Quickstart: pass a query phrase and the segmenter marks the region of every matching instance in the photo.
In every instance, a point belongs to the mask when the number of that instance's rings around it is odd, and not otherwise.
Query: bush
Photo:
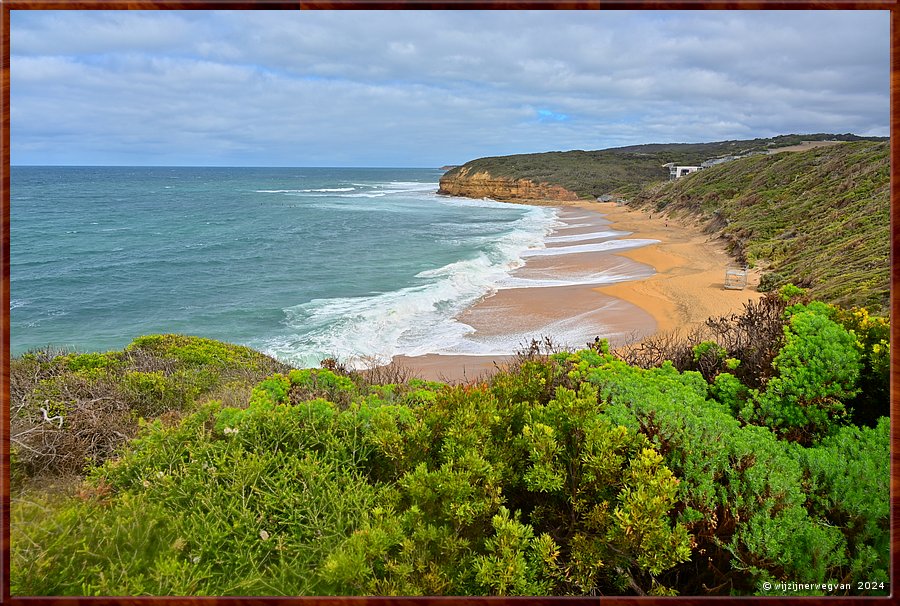
[[[879,325],[816,303],[800,304],[773,296],[784,313],[783,348],[773,356],[775,376],[758,388],[745,385],[737,375],[745,366],[716,340],[687,349],[703,371],[680,370],[669,361],[648,370],[631,366],[610,354],[602,342],[579,352],[530,351],[487,383],[453,386],[421,381],[375,385],[335,368],[274,373],[261,380],[238,407],[202,402],[176,420],[149,420],[116,459],[106,458],[71,497],[14,498],[12,505],[11,586],[15,592],[40,594],[345,595],[443,595],[754,594],[763,583],[803,579],[820,584],[858,578],[887,581],[889,553],[889,423],[885,417],[872,429],[843,425],[827,406],[851,397],[864,351],[874,352]],[[14,364],[15,392],[33,405],[37,396],[56,402],[67,429],[73,417],[69,396],[103,385],[129,385],[157,402],[221,376],[205,367],[134,351],[144,363],[126,362],[121,368],[97,358],[62,361],[56,357],[24,357]],[[774,425],[762,414],[794,405],[808,416],[797,426]],[[873,336],[848,332],[838,321],[871,327]]]
[[[775,272],[766,272],[761,277],[757,289],[760,292],[770,292],[783,285],[787,279],[779,273]]]
[[[105,377],[108,367],[86,363],[88,359],[81,359],[74,364],[76,371],[68,368],[71,359],[65,355],[49,354],[45,355],[28,355],[10,362],[10,422],[11,476],[17,480],[14,488],[19,489],[33,479],[67,476],[81,473],[85,466],[103,461],[137,431],[137,422],[130,412],[124,395],[116,382]]]
[[[773,368],[779,373],[769,381],[764,392],[744,407],[740,414],[745,421],[768,426],[785,439],[810,444],[820,439],[831,430],[833,423],[847,422],[847,412],[844,403],[857,394],[856,384],[860,371],[860,358],[854,336],[828,318],[834,309],[814,303],[809,305],[796,305],[791,309],[789,325],[785,329],[785,345],[773,361]]]
[[[686,529],[671,524],[667,515],[678,484],[652,449],[642,449],[636,436],[599,420],[595,390],[586,385],[581,395],[561,387],[546,405],[499,400],[485,386],[445,388],[429,408],[406,409],[418,419],[387,423],[377,430],[380,455],[393,463],[397,492],[329,557],[322,573],[336,593],[393,595],[406,594],[466,594],[528,595],[567,592],[588,593],[620,583],[643,593],[654,589],[654,575],[689,556],[690,548]],[[397,442],[386,438],[399,430],[413,440],[412,452],[397,451]],[[502,391],[527,396],[530,390],[508,385],[517,375],[510,374],[501,381]],[[528,384],[542,374],[532,365],[524,365],[532,370],[521,377]]]
[[[191,404],[199,391],[191,386],[164,375],[161,371],[147,372],[126,372],[122,379],[125,392],[129,402],[129,408],[137,415],[141,417],[155,417],[167,411],[181,411]]]
[[[887,319],[871,315],[868,309],[855,307],[850,309],[838,308],[832,319],[856,336],[856,346],[863,364],[858,384],[860,393],[847,403],[855,423],[874,427],[880,418],[889,415],[890,401],[889,369],[890,363],[890,325]]]
[[[623,347],[614,353],[628,364],[644,368],[654,368],[669,360],[679,371],[698,370],[710,381],[718,372],[730,372],[748,387],[757,388],[763,386],[773,373],[772,362],[783,345],[786,321],[785,312],[789,305],[804,301],[805,295],[800,291],[785,299],[782,292],[768,294],[755,302],[751,301],[745,304],[742,313],[708,319],[702,327],[695,328],[687,334],[669,333],[648,338],[635,345]]]
[[[267,356],[249,348],[200,337],[171,334],[163,335],[147,335],[136,338],[127,346],[125,351],[132,354],[150,354],[154,357],[173,360],[183,366],[195,367],[244,368],[268,374],[285,370],[287,366]]]
[[[49,349],[32,352],[10,361],[11,383],[10,397],[11,448],[15,455],[17,487],[31,480],[82,473],[86,466],[102,463],[138,431],[138,417],[174,419],[226,383],[247,388],[277,369],[287,369],[285,365],[250,349],[198,338],[175,335],[152,335],[138,338],[122,352],[78,353]]]
[[[798,451],[804,471],[809,510],[825,518],[829,524],[842,530],[848,545],[848,555],[844,573],[851,578],[858,578],[860,574],[873,581],[889,582],[890,526],[889,478],[885,472],[890,466],[890,433],[888,417],[882,417],[875,428],[842,427],[833,435],[826,438],[816,447]]]
[[[85,353],[83,354],[74,354],[66,356],[62,360],[68,370],[80,374],[86,378],[93,378],[98,379],[107,375],[108,371],[123,367],[123,362],[119,357],[114,354],[108,353]]]
[[[309,595],[323,592],[314,576],[297,572],[316,568],[374,504],[376,492],[355,470],[352,452],[363,447],[358,426],[344,416],[324,414],[312,402],[307,410],[284,407],[245,411],[238,433],[222,434],[214,430],[219,407],[213,402],[172,428],[151,424],[123,458],[109,463],[93,472],[83,501],[71,501],[49,512],[44,520],[19,527],[12,549],[12,588],[23,594],[92,595],[237,595],[252,594]],[[30,515],[28,502],[17,505],[17,520]],[[329,447],[316,449],[319,430]],[[305,423],[311,414],[317,425]]]
[[[764,427],[742,426],[724,406],[706,399],[707,385],[696,373],[679,373],[671,364],[652,370],[635,369],[609,357],[580,371],[588,381],[598,386],[600,400],[606,402],[604,414],[613,424],[620,424],[645,436],[662,456],[680,484],[674,507],[678,520],[693,536],[692,562],[676,566],[656,580],[664,586],[677,586],[681,593],[703,594],[713,587],[718,592],[752,593],[758,589],[758,583],[769,578],[813,578],[824,581],[832,577],[845,560],[841,534],[823,530],[804,507],[800,468],[788,446]],[[809,573],[807,556],[801,553],[806,540],[820,540],[829,548],[815,556],[814,578]],[[573,361],[577,370],[585,354],[578,352]],[[793,529],[792,534],[772,531],[786,525]],[[764,528],[768,534],[764,543],[760,538]]]

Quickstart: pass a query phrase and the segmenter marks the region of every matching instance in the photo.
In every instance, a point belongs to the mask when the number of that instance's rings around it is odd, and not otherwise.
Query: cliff
[[[463,167],[457,171],[452,171],[440,179],[439,194],[477,198],[489,198],[502,201],[509,200],[533,200],[537,199],[560,200],[579,200],[579,195],[558,185],[553,185],[546,183],[536,183],[529,179],[514,179],[507,177],[496,177],[485,171],[473,172],[469,167]]]

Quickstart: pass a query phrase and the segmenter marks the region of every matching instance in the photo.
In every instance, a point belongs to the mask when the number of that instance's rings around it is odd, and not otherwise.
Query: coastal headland
[[[523,345],[546,336],[563,345],[582,347],[595,336],[608,339],[614,348],[658,333],[686,330],[710,318],[740,311],[746,302],[763,296],[754,289],[760,274],[750,270],[748,287],[743,290],[724,289],[725,269],[735,264],[722,243],[696,225],[606,202],[531,199],[515,201],[523,204],[556,206],[561,224],[548,238],[548,249],[589,242],[590,235],[604,230],[624,233],[615,237],[622,242],[634,241],[639,245],[603,251],[581,252],[531,256],[512,275],[525,281],[538,275],[546,281],[556,275],[562,282],[581,275],[587,282],[591,273],[605,277],[592,284],[511,288],[501,289],[481,300],[457,318],[476,329],[469,339],[484,342],[499,334],[519,334]],[[510,356],[454,355],[429,354],[421,356],[396,356],[393,362],[411,368],[414,374],[425,378],[455,382],[474,381],[508,362]],[[571,340],[583,336],[581,342],[565,342],[560,333]]]

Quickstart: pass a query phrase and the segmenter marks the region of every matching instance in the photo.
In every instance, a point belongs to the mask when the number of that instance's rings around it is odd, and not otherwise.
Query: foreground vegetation
[[[613,354],[602,340],[579,352],[556,352],[535,342],[508,368],[474,384],[455,386],[417,380],[378,383],[329,363],[325,369],[285,369],[258,353],[206,340],[172,335],[141,337],[122,353],[26,356],[13,361],[16,493],[12,501],[11,589],[13,594],[376,595],[596,595],[601,594],[778,595],[780,581],[823,584],[805,594],[889,594],[889,427],[887,409],[888,323],[859,309],[842,309],[809,299],[802,290],[788,286],[734,317],[713,319],[695,339],[659,339]],[[73,411],[92,410],[119,398],[126,418],[147,417],[135,439],[123,432],[114,456],[107,442],[79,432],[81,469],[57,449],[53,456],[37,454],[40,434],[74,434]],[[46,489],[64,473],[86,474],[67,491]]]

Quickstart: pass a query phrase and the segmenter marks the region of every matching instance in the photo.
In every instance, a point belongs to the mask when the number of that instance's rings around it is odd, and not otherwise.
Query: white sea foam
[[[392,195],[415,194],[420,197],[423,193],[428,193],[435,192],[438,188],[439,183],[406,182],[392,181],[365,185],[370,189],[370,191],[357,194],[350,194],[341,197],[382,197],[386,195]]]
[[[433,198],[437,203],[454,206],[486,208],[510,209],[511,203],[497,201],[489,198],[476,199],[453,196],[439,195],[435,194]],[[551,226],[555,230],[563,228],[564,224],[557,219],[555,210],[554,208],[553,213],[554,220]],[[545,207],[522,205],[515,205],[520,208],[551,209],[553,207]],[[594,224],[585,224],[582,226],[588,226]]]
[[[386,363],[395,355],[420,355],[428,353],[487,355],[509,354],[537,335],[524,331],[513,331],[497,337],[474,339],[474,329],[454,318],[481,298],[497,290],[509,288],[604,284],[642,277],[634,265],[623,264],[600,271],[585,271],[563,275],[550,270],[545,274],[533,269],[517,272],[528,256],[569,254],[581,252],[619,250],[652,243],[657,240],[618,240],[625,232],[606,230],[594,223],[567,225],[561,223],[555,208],[518,206],[526,211],[500,238],[473,234],[466,224],[447,225],[447,238],[459,240],[460,246],[477,246],[480,251],[477,255],[417,274],[413,285],[398,290],[355,297],[321,298],[284,309],[284,324],[287,329],[279,336],[255,345],[267,353],[299,365],[314,366],[327,357],[334,357],[351,366],[362,367],[373,362]],[[575,346],[581,345],[597,331],[596,319],[586,325],[583,318],[571,318],[551,323],[542,328],[543,334],[553,334],[555,340]],[[436,190],[436,184],[405,182],[385,182],[350,193],[336,192],[340,198],[375,198],[413,193],[420,199],[425,192]],[[427,194],[428,202],[463,207],[511,209],[509,204],[489,199],[476,200]],[[559,229],[588,226],[597,228],[587,234],[557,235]],[[567,245],[546,249],[546,243]]]
[[[387,361],[397,354],[418,355],[464,343],[462,338],[475,330],[453,318],[477,300],[495,290],[512,271],[523,264],[522,254],[530,248],[539,246],[556,223],[554,209],[534,208],[512,224],[512,230],[489,244],[475,257],[454,262],[438,268],[421,272],[415,277],[418,284],[394,291],[358,297],[316,299],[284,310],[285,324],[293,334],[270,340],[260,346],[267,353],[297,364],[316,365],[322,358],[332,356],[350,364],[365,360]]]
[[[397,191],[429,191],[436,190],[439,184],[430,182],[417,182],[395,181],[379,184],[384,188]]]
[[[629,239],[627,240],[610,240],[599,243],[565,246],[526,251],[522,256],[551,256],[572,254],[590,252],[599,252],[630,249],[660,242],[659,240],[649,239]]]
[[[356,187],[343,187],[339,188],[320,188],[298,189],[261,190],[255,190],[255,193],[285,193],[289,194],[304,193],[333,193],[354,191]]]
[[[431,283],[366,297],[318,299],[285,310],[287,327],[304,331],[289,351],[273,351],[277,356],[296,360],[296,354],[307,356],[311,350],[322,357],[331,356],[350,361],[363,358],[377,359],[384,362],[392,356],[415,348],[419,339],[428,334],[457,339],[472,329],[446,319],[458,313],[478,297],[477,279],[466,280],[464,276],[454,275]],[[301,345],[298,352],[295,345]]]
[[[498,283],[498,289],[527,288],[539,288],[573,286],[600,285],[609,284],[636,279],[652,275],[652,270],[621,272],[610,270],[563,276],[549,276],[545,278],[535,277],[509,276]]]
[[[607,230],[609,231],[603,231],[563,236],[551,236],[544,240],[548,243],[571,242],[588,241],[600,239],[607,239],[630,234],[629,232],[615,231]]]
[[[557,231],[559,231],[577,228],[590,227],[594,227],[597,225],[593,223],[577,223],[573,224],[564,224],[557,228]]]

